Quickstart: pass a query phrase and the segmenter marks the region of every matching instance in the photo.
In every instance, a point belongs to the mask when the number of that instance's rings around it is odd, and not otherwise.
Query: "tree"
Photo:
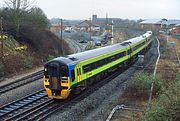
[[[23,14],[24,12],[29,10],[32,6],[34,2],[34,0],[6,0],[4,1],[7,7],[7,9],[8,7],[11,13],[12,13],[13,19],[12,19],[14,23],[15,27],[16,35],[18,37],[20,37],[20,26],[22,22],[22,20],[24,16]]]
[[[42,10],[40,8],[36,7],[27,8],[27,4],[23,3],[23,1],[19,0],[9,0],[10,2],[9,7],[4,8],[0,9],[0,16],[2,16],[4,20],[4,29],[9,35],[13,35],[16,40],[21,43],[24,44],[28,43],[28,44],[32,46],[32,48],[36,50],[40,50],[41,47],[40,46],[44,44],[44,37],[45,31],[48,26],[48,20],[46,16]],[[26,0],[25,0],[26,2],[28,1]],[[28,6],[30,6],[29,4]]]
[[[7,7],[12,9],[15,10],[20,10],[20,9],[25,11],[30,9],[34,3],[34,0],[4,0],[5,3]]]
[[[22,24],[24,24],[21,27],[21,33],[22,37],[26,37],[22,39],[26,40],[25,39],[29,41],[27,42],[37,49],[40,49],[42,44],[43,44],[43,41],[44,31],[48,26],[48,20],[46,16],[42,10],[40,8],[34,7],[35,8],[31,8],[25,16]]]
[[[28,21],[29,24],[32,24],[33,27],[34,23],[37,27],[38,25],[38,28],[45,29],[46,28],[48,24],[48,20],[47,17],[41,9],[37,7],[34,7],[30,9],[28,13],[30,14],[26,14],[29,16],[25,18],[29,20],[25,20]]]

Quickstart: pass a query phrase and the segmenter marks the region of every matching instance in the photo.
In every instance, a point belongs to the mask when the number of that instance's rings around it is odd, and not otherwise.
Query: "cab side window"
[[[75,74],[74,70],[75,69],[71,70],[72,82],[75,80]]]
[[[62,66],[60,69],[61,76],[63,77],[67,77],[68,75],[67,71],[68,73],[68,70],[66,66]]]

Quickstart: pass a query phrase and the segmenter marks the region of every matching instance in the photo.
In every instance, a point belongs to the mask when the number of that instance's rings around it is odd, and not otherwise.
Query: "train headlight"
[[[47,70],[47,68],[44,68],[45,73]]]

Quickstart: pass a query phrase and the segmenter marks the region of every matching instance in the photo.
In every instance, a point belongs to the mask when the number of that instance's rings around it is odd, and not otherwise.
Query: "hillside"
[[[4,76],[7,76],[17,74],[20,72],[25,71],[25,70],[40,66],[43,66],[44,63],[50,59],[54,57],[60,56],[61,54],[62,53],[58,54],[58,43],[61,43],[61,40],[55,35],[49,31],[47,30],[46,30],[42,32],[43,36],[43,44],[41,45],[42,49],[40,47],[40,51],[36,51],[32,45],[26,43],[22,44],[21,44],[11,37],[7,37],[9,38],[6,40],[4,40],[4,47],[3,52],[4,50],[4,55],[3,62],[0,62],[0,78]],[[65,41],[64,44],[64,50],[66,54],[71,53],[71,49],[69,49],[68,45]]]
[[[61,48],[62,40],[48,30],[50,24],[45,13],[40,8],[36,7],[30,7],[26,8],[24,2],[27,5],[32,6],[27,1],[21,2],[23,1],[10,1],[8,6],[1,8],[0,9],[1,24],[1,28],[3,28],[3,33],[7,33],[8,39],[4,41],[4,46],[3,50],[4,54],[3,53],[3,58],[0,63],[0,78],[6,76],[12,75],[13,74],[17,74],[25,70],[30,69],[37,66],[41,66],[48,60],[61,55],[61,52],[57,51],[62,49]],[[70,53],[70,50],[68,46],[64,41],[63,43],[63,47],[66,54]]]

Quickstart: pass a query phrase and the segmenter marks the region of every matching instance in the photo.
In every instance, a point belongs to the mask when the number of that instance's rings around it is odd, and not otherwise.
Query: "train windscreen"
[[[44,72],[45,78],[56,77],[58,78],[63,77],[68,77],[68,67],[64,65],[55,64],[53,63],[54,64],[45,65],[44,70]]]

